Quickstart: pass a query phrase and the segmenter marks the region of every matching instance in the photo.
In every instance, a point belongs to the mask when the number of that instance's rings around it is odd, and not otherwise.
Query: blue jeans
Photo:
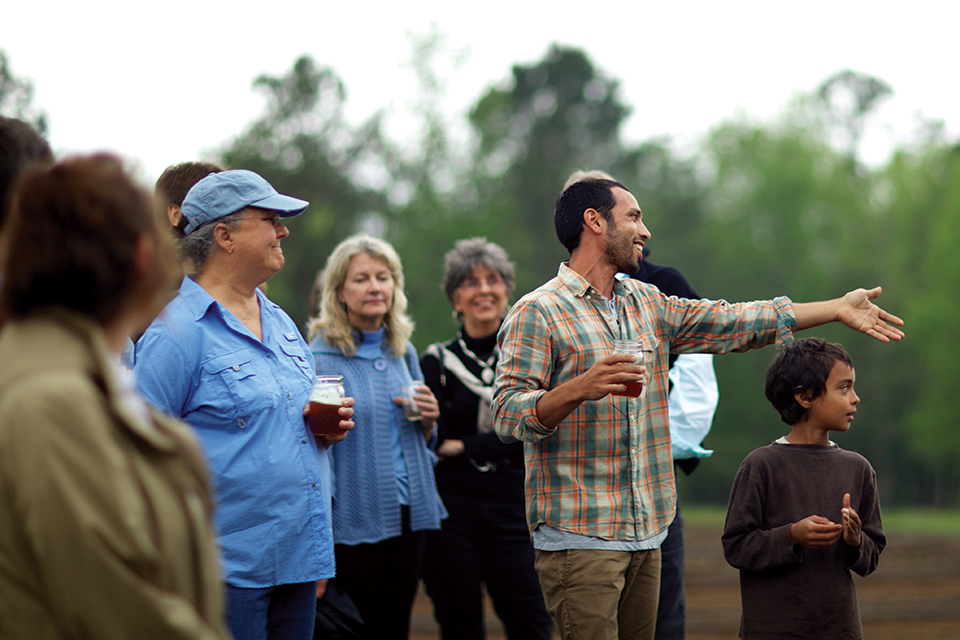
[[[265,588],[243,588],[227,585],[227,621],[229,629],[236,640],[312,640],[316,614],[316,582],[282,584]]]

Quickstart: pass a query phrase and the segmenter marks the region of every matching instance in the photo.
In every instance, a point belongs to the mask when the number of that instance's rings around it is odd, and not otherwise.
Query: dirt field
[[[877,571],[864,580],[856,576],[865,640],[960,640],[960,537],[912,536],[890,534]],[[740,610],[738,573],[723,561],[719,539],[720,529],[688,526],[686,535],[688,607],[688,640],[732,640],[737,638]],[[428,597],[421,592],[415,607],[411,638],[418,640],[439,638],[439,632],[432,616],[432,607]],[[505,636],[495,615],[488,611],[488,640],[502,640]]]

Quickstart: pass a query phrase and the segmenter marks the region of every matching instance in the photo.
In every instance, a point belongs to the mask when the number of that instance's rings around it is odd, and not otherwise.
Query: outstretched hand
[[[860,288],[846,294],[840,300],[840,307],[837,314],[837,319],[847,326],[870,336],[883,342],[898,341],[904,337],[904,332],[891,325],[902,326],[904,323],[902,319],[887,312],[870,301],[879,297],[882,291],[881,286],[870,290]]]

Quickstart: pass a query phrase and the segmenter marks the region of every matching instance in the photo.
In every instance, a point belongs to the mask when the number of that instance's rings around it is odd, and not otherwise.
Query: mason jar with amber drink
[[[343,377],[339,375],[320,375],[315,377],[309,398],[308,420],[311,431],[315,436],[326,435],[338,435],[344,432],[338,425],[342,419],[339,413],[345,394],[343,383]]]
[[[614,340],[613,354],[627,354],[635,356],[635,364],[642,364],[644,361],[643,340]],[[643,384],[641,381],[624,383],[626,389],[622,392],[613,392],[611,395],[623,396],[637,398],[642,394]]]

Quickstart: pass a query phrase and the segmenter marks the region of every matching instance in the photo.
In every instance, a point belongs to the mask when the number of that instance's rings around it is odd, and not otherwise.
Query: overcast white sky
[[[694,139],[722,120],[740,112],[765,120],[774,117],[797,92],[809,92],[832,73],[847,68],[877,76],[893,87],[895,96],[883,106],[867,139],[865,152],[875,157],[913,133],[917,114],[945,121],[952,137],[960,132],[960,89],[957,84],[956,31],[960,2],[921,0],[907,2],[844,0],[796,2],[757,1],[583,2],[417,0],[358,3],[299,0],[209,2],[205,0],[146,2],[123,0],[52,1],[4,0],[0,15],[0,48],[6,52],[14,73],[35,83],[35,103],[49,115],[49,140],[58,153],[111,149],[139,164],[144,178],[152,182],[167,165],[211,155],[261,112],[264,100],[250,88],[258,74],[282,75],[302,53],[334,68],[348,89],[348,113],[355,123],[381,107],[399,113],[412,98],[409,33],[425,33],[433,22],[448,36],[448,50],[467,52],[463,67],[447,75],[447,112],[463,114],[490,85],[505,80],[513,64],[537,62],[553,42],[580,47],[603,72],[621,81],[624,100],[635,108],[624,137],[635,142],[666,133],[682,140]],[[396,139],[404,138],[403,118],[396,117],[390,131]],[[564,6],[581,6],[579,13],[560,15]]]

